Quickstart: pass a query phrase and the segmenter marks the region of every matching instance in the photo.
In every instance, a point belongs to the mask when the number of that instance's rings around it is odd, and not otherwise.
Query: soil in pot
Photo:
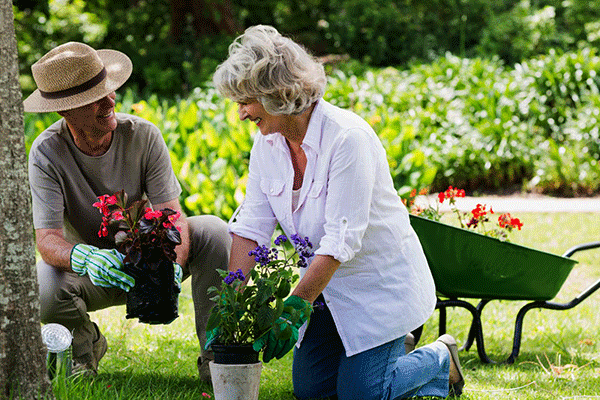
[[[212,348],[214,355],[214,362],[220,364],[253,364],[259,362],[259,353],[254,350],[251,344],[245,344],[241,345],[237,344],[224,345],[220,344],[212,344]]]

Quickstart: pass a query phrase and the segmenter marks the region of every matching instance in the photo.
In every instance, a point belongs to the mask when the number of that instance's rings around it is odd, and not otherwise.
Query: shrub
[[[508,68],[498,59],[464,59],[449,54],[430,64],[415,64],[404,70],[393,68],[367,69],[361,74],[352,74],[348,69],[331,71],[325,98],[334,104],[352,110],[367,120],[378,134],[386,150],[395,186],[402,196],[414,188],[430,187],[432,191],[441,191],[451,185],[463,188],[469,192],[524,189],[560,195],[590,195],[600,191],[600,144],[598,126],[600,103],[600,90],[595,72],[600,62],[595,50],[584,50],[562,54],[551,53]],[[153,122],[161,129],[170,152],[173,166],[183,188],[181,199],[186,214],[210,213],[228,219],[243,198],[247,176],[248,159],[255,127],[251,122],[239,122],[236,104],[218,97],[214,90],[197,88],[184,100],[171,100],[154,95],[142,101],[132,90],[125,90],[117,105],[120,111],[134,113]],[[35,136],[59,117],[55,114],[25,114],[27,149]]]

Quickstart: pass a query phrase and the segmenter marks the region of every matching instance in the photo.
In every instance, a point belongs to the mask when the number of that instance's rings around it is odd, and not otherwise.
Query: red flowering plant
[[[102,213],[102,221],[98,235],[104,237],[114,232],[115,245],[118,251],[125,255],[123,270],[135,279],[135,285],[128,294],[127,303],[127,318],[139,318],[140,322],[153,323],[169,323],[177,317],[177,302],[182,274],[181,268],[176,262],[175,247],[181,243],[179,228],[174,224],[180,216],[180,212],[167,208],[156,211],[149,207],[146,199],[138,200],[127,206],[128,195],[122,190],[112,195],[103,195],[98,197],[98,201],[93,204]]]
[[[435,205],[422,206],[415,203],[415,198],[419,195],[424,196],[429,192],[425,189],[418,192],[415,188],[410,194],[407,200],[403,200],[405,204],[409,209],[412,214],[436,221],[440,221],[443,214],[440,210],[440,206],[446,201],[450,208],[451,212],[457,216],[458,222],[461,228],[466,229],[471,229],[485,235],[497,238],[504,241],[508,239],[508,234],[514,229],[521,230],[523,223],[517,218],[512,217],[510,213],[506,213],[500,214],[494,225],[491,215],[495,214],[492,208],[484,204],[477,204],[476,207],[469,212],[463,212],[458,209],[456,205],[456,198],[465,198],[465,191],[460,189],[449,186],[447,190],[437,194]]]

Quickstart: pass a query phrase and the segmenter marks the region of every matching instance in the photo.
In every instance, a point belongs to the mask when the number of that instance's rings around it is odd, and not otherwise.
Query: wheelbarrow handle
[[[445,333],[446,325],[446,307],[461,307],[466,309],[471,312],[473,318],[467,341],[463,349],[467,351],[475,340],[477,346],[478,354],[482,363],[497,363],[488,357],[484,347],[483,330],[481,320],[481,316],[484,306],[493,299],[482,299],[477,307],[467,302],[454,298],[447,300],[442,300],[438,299],[436,307],[440,312],[440,320],[439,322],[440,334]],[[558,310],[567,310],[575,307],[596,291],[600,289],[600,279],[599,279],[572,300],[564,304],[547,301],[536,301],[525,304],[519,311],[515,323],[515,327],[513,341],[513,347],[511,355],[503,362],[507,364],[513,364],[516,360],[520,351],[523,322],[526,313],[531,310],[536,308]],[[571,248],[564,253],[563,257],[570,257],[577,252],[591,249],[600,248],[600,241],[580,244]]]
[[[595,241],[597,242],[592,242],[580,244],[570,248],[563,255],[563,257],[569,257],[569,258],[575,253],[579,251],[587,250],[596,248],[600,247],[600,241]]]

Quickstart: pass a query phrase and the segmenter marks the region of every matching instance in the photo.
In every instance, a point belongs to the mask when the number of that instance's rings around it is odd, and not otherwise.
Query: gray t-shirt
[[[128,203],[147,197],[152,204],[158,204],[178,198],[182,190],[173,171],[168,150],[159,129],[151,123],[134,115],[116,114],[118,123],[109,150],[101,156],[91,157],[81,152],[74,143],[64,119],[57,121],[36,138],[32,145],[29,156],[29,179],[32,195],[34,229],[63,229],[66,240],[72,243],[86,243],[103,248],[114,246],[111,239],[98,237],[102,217],[99,211],[92,205],[100,195],[109,195],[124,189],[128,196]]]

